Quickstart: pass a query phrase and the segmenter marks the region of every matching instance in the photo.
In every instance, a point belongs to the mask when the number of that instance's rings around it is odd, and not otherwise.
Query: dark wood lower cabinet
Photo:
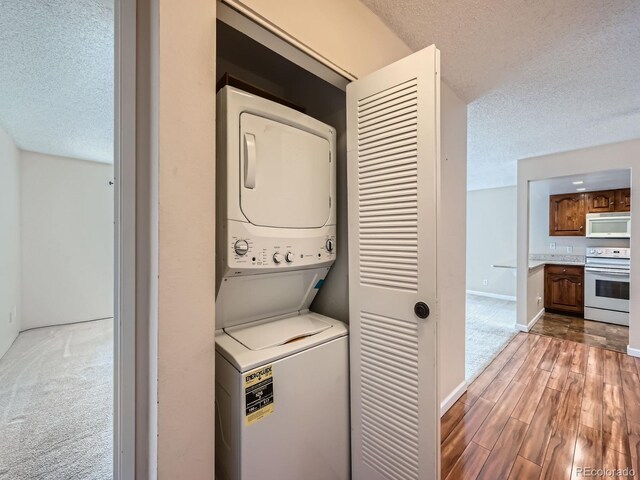
[[[545,265],[545,309],[553,311],[582,315],[584,311],[584,268],[580,266],[550,265]]]

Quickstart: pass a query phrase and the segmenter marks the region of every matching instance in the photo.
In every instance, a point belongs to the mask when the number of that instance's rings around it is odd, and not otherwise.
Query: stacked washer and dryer
[[[309,307],[336,257],[336,133],[333,128],[291,108],[226,85],[218,92],[217,101],[217,207],[216,378],[216,477],[221,480],[340,480],[350,478],[348,330],[342,322],[309,311]]]

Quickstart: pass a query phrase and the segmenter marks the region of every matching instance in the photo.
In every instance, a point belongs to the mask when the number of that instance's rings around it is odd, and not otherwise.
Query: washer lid
[[[329,329],[332,325],[318,318],[311,315],[298,315],[300,316],[291,317],[259,324],[244,325],[225,329],[225,333],[232,337],[250,350],[257,351],[278,346],[283,345],[309,337]]]
[[[321,345],[347,335],[349,330],[346,325],[335,319],[311,312],[306,312],[276,319],[254,322],[251,326],[247,325],[227,328],[216,331],[215,341],[216,351],[234,366],[239,372],[245,372],[270,362],[273,362]],[[273,341],[278,340],[282,341],[286,338],[290,338],[288,342],[270,347],[265,347],[261,350],[252,350],[236,338],[239,330],[250,331],[257,328],[261,332],[269,332]],[[329,327],[308,336],[291,338],[294,333],[300,334],[313,331],[312,325],[318,327],[323,324]],[[289,322],[299,322],[302,328],[295,327]],[[254,346],[271,342],[255,342]],[[321,323],[308,322],[310,318]],[[273,330],[265,327],[272,324]],[[282,323],[283,319],[288,321]]]

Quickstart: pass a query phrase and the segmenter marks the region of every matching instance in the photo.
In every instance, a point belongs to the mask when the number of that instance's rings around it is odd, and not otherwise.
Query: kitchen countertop
[[[580,266],[585,266],[584,262],[579,261],[561,260],[529,260],[529,264],[528,269],[530,272],[535,270],[547,264],[561,265]],[[514,261],[507,261],[491,265],[492,267],[497,268],[513,269],[517,269],[516,262]]]

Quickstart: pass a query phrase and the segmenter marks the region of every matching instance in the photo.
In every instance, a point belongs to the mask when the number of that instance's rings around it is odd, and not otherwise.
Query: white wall
[[[20,330],[21,318],[21,301],[20,284],[21,280],[20,255],[20,192],[19,151],[12,140],[4,130],[0,127],[0,358],[4,355],[17,336]],[[14,310],[17,315],[13,319]]]
[[[441,126],[441,151],[437,227],[437,282],[439,311],[438,326],[438,369],[439,397],[443,412],[466,390],[465,373],[465,280],[466,260],[464,255],[466,239],[466,214],[467,122],[467,105],[445,84],[441,82]]]
[[[530,239],[529,252],[533,254],[585,255],[588,246],[616,247],[629,247],[629,239],[591,239],[579,236],[549,236],[549,191],[546,182],[530,182]],[[551,243],[557,244],[555,249],[550,248]],[[572,247],[572,253],[567,252],[567,247]]]
[[[113,256],[114,220],[113,186],[107,184],[113,177],[113,165],[21,151],[22,257],[22,329],[113,317]]]
[[[631,189],[637,193],[640,189],[640,139],[599,146],[520,160],[518,164],[518,210],[517,261],[518,270],[517,287],[518,298],[526,298],[529,291],[529,279],[528,264],[530,228],[529,222],[530,202],[530,182],[556,177],[583,174],[602,171],[603,167],[607,169],[631,169]],[[630,299],[629,352],[640,356],[640,268],[634,268],[640,256],[640,222],[634,220],[636,212],[640,212],[640,195],[632,194],[631,254]],[[517,302],[517,323],[519,328],[526,331],[530,321],[527,302]]]
[[[470,191],[467,194],[467,290],[516,297],[516,279],[514,269],[494,268],[491,264],[510,263],[515,266],[516,254],[517,213],[516,205],[517,192],[516,186]],[[487,280],[487,286],[483,285],[483,280]]]

